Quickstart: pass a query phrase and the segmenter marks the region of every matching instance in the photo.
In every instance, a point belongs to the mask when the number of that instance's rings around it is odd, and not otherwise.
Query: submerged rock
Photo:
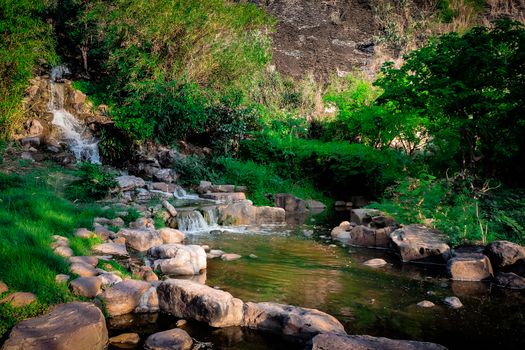
[[[160,283],[157,290],[159,299],[160,310],[179,318],[191,319],[207,323],[213,327],[217,327],[240,326],[243,316],[243,302],[239,299],[235,298],[229,293],[212,288],[208,286],[187,280],[181,280],[169,279]]]
[[[446,350],[446,348],[440,345],[433,343],[415,341],[401,340],[395,340],[364,335],[351,335],[319,334],[313,338],[312,350],[395,350]]]
[[[390,234],[395,250],[399,253],[403,262],[416,261],[428,261],[444,263],[450,258],[451,253],[449,245],[446,242],[446,236],[428,228],[420,225],[409,225],[396,230]]]
[[[50,313],[42,316],[25,320],[14,327],[8,339],[1,350],[40,350],[44,349],[63,350],[105,350],[109,339],[104,316],[100,310],[92,304],[81,302],[74,302],[56,306]]]
[[[320,333],[325,333],[346,334],[344,328],[339,321],[332,316],[318,310],[268,302],[256,303],[247,302],[244,307],[242,322],[242,326],[254,329],[279,333],[292,336],[305,337],[310,337]]]
[[[145,349],[150,350],[189,350],[192,348],[193,342],[192,338],[188,334],[188,333],[181,329],[177,328],[165,331],[156,333],[148,337],[145,343]]]

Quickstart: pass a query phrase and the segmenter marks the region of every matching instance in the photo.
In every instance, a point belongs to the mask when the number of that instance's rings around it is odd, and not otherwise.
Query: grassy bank
[[[6,283],[12,291],[31,292],[38,296],[38,301],[27,307],[15,309],[5,304],[0,304],[0,337],[19,320],[42,313],[49,305],[75,299],[65,284],[60,285],[55,282],[55,275],[68,272],[68,265],[65,259],[54,254],[50,246],[53,235],[62,235],[70,238],[71,246],[77,256],[89,252],[89,242],[73,237],[74,229],[81,227],[91,228],[94,216],[108,216],[108,212],[102,210],[98,204],[75,204],[65,198],[64,187],[78,175],[77,170],[65,170],[51,164],[34,165],[30,163],[18,162],[0,165],[0,261],[0,280]]]

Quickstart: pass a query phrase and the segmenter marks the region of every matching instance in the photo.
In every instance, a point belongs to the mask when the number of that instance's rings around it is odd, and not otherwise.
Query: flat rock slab
[[[188,334],[187,332],[181,329],[177,328],[165,331],[156,333],[148,337],[145,343],[145,349],[150,350],[189,350],[192,348],[193,342],[192,338]]]
[[[141,178],[133,176],[120,176],[116,178],[117,184],[118,182],[118,187],[120,191],[128,191],[137,188],[141,188],[145,186],[145,181]]]
[[[159,301],[160,310],[175,316],[179,318],[190,319],[208,323],[211,327],[220,327],[237,326],[241,325],[243,310],[243,302],[239,299],[235,298],[229,293],[212,288],[208,286],[187,280],[181,280],[169,279],[160,283],[157,290]]]
[[[126,280],[116,284],[102,293],[99,297],[104,303],[108,312],[111,317],[125,314],[133,312],[140,304],[142,296],[150,289],[151,285],[150,283],[144,281],[130,280]]]
[[[106,349],[108,338],[108,333],[104,316],[100,310],[94,305],[90,303],[78,302],[57,305],[50,313],[42,316],[25,320],[16,325],[2,348],[2,350],[81,350],[102,350]]]
[[[311,337],[320,333],[346,334],[343,326],[337,319],[330,315],[315,309],[304,308],[287,305],[268,302],[256,303],[247,302],[244,307],[242,326],[249,328],[300,337]]]
[[[102,286],[102,280],[97,277],[80,277],[70,282],[70,288],[74,294],[83,297],[90,298],[94,298],[102,292],[101,288]]]
[[[129,256],[129,254],[126,248],[126,244],[112,243],[102,243],[104,244],[100,244],[93,247],[93,251],[97,254],[127,257]]]
[[[77,263],[81,263],[93,266],[94,267],[96,267],[98,264],[98,258],[94,256],[73,256],[68,259],[71,264]]]
[[[164,243],[160,235],[157,231],[145,229],[120,229],[116,236],[124,237],[126,241],[126,245],[137,251],[141,252],[146,251],[151,248],[157,246],[161,245]]]
[[[408,225],[389,234],[395,249],[399,254],[404,262],[416,261],[427,262],[445,263],[450,258],[451,252],[449,245],[446,242],[446,236],[424,226],[418,225]]]
[[[237,192],[225,193],[222,192],[218,193],[211,193],[201,194],[200,197],[203,198],[213,200],[220,202],[229,203],[245,200],[246,198],[245,194],[242,192]]]
[[[381,338],[364,335],[355,335],[345,336],[333,334],[320,334],[313,338],[312,350],[447,350],[447,348],[434,343],[403,340],[394,340],[386,338]]]

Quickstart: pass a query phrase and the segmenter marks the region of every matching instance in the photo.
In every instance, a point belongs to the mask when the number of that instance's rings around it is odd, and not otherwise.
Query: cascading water
[[[216,207],[208,207],[206,208],[202,208],[203,213],[204,215],[203,216],[207,223],[209,227],[217,227],[218,225],[218,208]]]
[[[199,211],[195,210],[189,211],[182,211],[178,213],[177,217],[177,221],[178,229],[185,232],[204,232],[209,231],[209,226],[203,216]]]
[[[98,141],[92,134],[85,124],[84,126],[76,117],[65,110],[64,105],[64,85],[61,81],[64,75],[70,72],[65,66],[58,66],[52,69],[49,85],[50,85],[50,93],[49,110],[53,115],[52,123],[60,128],[63,139],[75,156],[78,161],[87,161],[96,164],[101,164],[98,147]]]

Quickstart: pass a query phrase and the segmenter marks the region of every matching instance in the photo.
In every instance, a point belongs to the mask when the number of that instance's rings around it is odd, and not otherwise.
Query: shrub
[[[95,200],[103,198],[109,194],[110,189],[114,188],[118,185],[115,179],[116,173],[105,171],[102,166],[96,164],[86,163],[81,163],[80,168],[80,178],[70,184],[66,190],[69,199],[85,201],[95,199]]]

